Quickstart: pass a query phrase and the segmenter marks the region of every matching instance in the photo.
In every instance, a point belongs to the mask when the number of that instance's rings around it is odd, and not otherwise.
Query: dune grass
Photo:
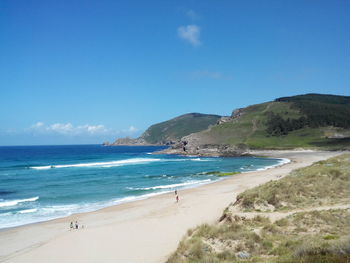
[[[309,209],[322,205],[349,203],[349,175],[350,155],[347,154],[320,162],[306,168],[300,169],[277,181],[268,183],[249,190],[240,195],[235,206],[239,206],[246,210],[254,211],[257,215],[251,218],[245,216],[233,215],[232,205],[226,208],[218,223],[210,225],[205,224],[189,230],[179,245],[177,250],[169,257],[167,263],[194,262],[258,262],[281,263],[346,263],[350,262],[350,209],[334,209],[328,210],[295,212],[272,223],[268,217],[263,217],[264,213],[259,213],[261,204],[268,204],[276,210],[290,211],[296,208],[305,208]]]
[[[244,209],[248,211],[265,209],[264,207],[275,210],[282,210],[324,205],[330,205],[336,203],[350,203],[350,155],[346,154],[341,156],[332,158],[325,161],[318,162],[311,166],[294,171],[287,176],[277,181],[272,181],[260,186],[246,191],[239,195],[236,202]]]
[[[292,215],[275,222],[271,223],[269,219],[261,216],[257,216],[251,219],[246,219],[236,216],[222,223],[213,225],[204,224],[188,232],[187,236],[182,240],[176,252],[168,259],[167,263],[192,262],[269,262],[273,263],[312,262],[348,262],[345,260],[350,260],[350,210],[336,210],[318,211],[298,213]],[[248,254],[250,258],[244,259],[240,258],[240,253]]]

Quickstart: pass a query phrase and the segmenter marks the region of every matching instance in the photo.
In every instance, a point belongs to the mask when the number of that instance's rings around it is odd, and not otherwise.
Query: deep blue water
[[[73,213],[95,210],[107,206],[149,197],[154,195],[189,187],[193,187],[219,180],[218,176],[205,174],[210,171],[219,171],[226,172],[237,171],[241,172],[262,169],[276,165],[284,161],[280,159],[254,158],[249,157],[231,158],[204,158],[167,155],[154,155],[150,153],[165,148],[163,147],[148,146],[136,147],[120,146],[116,147],[106,147],[98,145],[76,145],[72,146],[22,146],[0,147],[0,228],[16,226],[66,216]]]

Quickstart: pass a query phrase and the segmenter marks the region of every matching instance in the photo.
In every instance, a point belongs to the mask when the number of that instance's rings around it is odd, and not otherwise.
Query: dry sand
[[[291,163],[275,168],[263,171],[250,172],[233,176],[218,182],[196,188],[179,191],[180,202],[176,204],[174,193],[156,196],[148,199],[110,207],[94,212],[79,214],[42,223],[33,224],[0,231],[0,262],[123,262],[164,262],[171,253],[176,249],[179,242],[188,229],[203,223],[211,223],[218,219],[226,207],[235,200],[237,194],[247,189],[284,176],[294,169],[310,165],[316,161],[323,160],[339,154],[341,152],[286,151],[256,151],[252,154],[292,159]],[[73,220],[85,225],[84,229],[69,231],[69,223]]]

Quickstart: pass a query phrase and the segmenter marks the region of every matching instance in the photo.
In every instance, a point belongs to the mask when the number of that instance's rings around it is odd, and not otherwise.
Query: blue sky
[[[272,100],[278,97],[309,93],[320,93],[350,95],[350,1],[295,0],[257,1],[162,0],[152,1],[83,0],[37,1],[0,0],[0,86],[1,92],[0,115],[0,145],[66,144],[75,143],[96,143],[122,136],[137,136],[150,125],[185,113],[196,112],[229,115],[233,109]]]

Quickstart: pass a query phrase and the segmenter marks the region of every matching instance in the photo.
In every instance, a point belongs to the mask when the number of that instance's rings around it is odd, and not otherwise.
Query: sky
[[[144,1],[94,0],[0,0],[0,145],[38,145],[100,143],[124,136],[137,137],[152,124],[164,121],[185,113],[196,112],[223,115],[230,115],[233,109],[273,100],[279,97],[310,93],[350,95],[350,1],[328,0],[236,0],[154,0]]]

